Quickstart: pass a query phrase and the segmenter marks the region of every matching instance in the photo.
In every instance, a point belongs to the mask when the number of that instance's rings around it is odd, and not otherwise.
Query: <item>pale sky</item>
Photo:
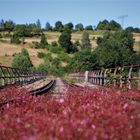
[[[83,23],[85,26],[88,25],[96,26],[99,22],[105,19],[110,20],[115,20],[121,24],[121,20],[117,18],[122,15],[127,15],[129,16],[124,19],[124,27],[132,26],[135,27],[139,27],[140,29],[140,0],[0,0],[0,19],[9,20],[9,19],[14,21],[14,22],[18,24],[25,23],[35,23],[39,18],[40,20],[43,28],[46,22],[48,22],[54,26],[54,23],[59,20],[63,22],[63,24],[65,24],[71,21],[74,25],[78,23]]]

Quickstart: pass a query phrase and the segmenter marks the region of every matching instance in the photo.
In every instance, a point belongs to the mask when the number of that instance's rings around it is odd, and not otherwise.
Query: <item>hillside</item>
[[[38,52],[44,52],[44,50],[42,49],[34,49],[30,47],[33,45],[31,45],[33,41],[40,41],[40,40],[39,36],[38,38],[32,37],[34,38],[25,38],[25,44],[21,45],[10,44],[10,38],[2,38],[0,41],[0,64],[8,66],[11,66],[12,61],[14,54],[18,53],[20,52],[22,48],[26,48],[28,51],[30,55],[31,59],[33,63],[36,67],[43,62],[43,60],[38,58],[37,55]],[[91,42],[93,48],[97,47],[96,40],[99,36],[102,36],[102,32],[100,31],[92,31],[90,32],[89,33],[90,42]],[[59,35],[60,37],[60,32],[44,32],[47,38],[48,43],[50,43],[54,41],[58,41]],[[136,33],[134,35],[135,42],[134,46],[134,50],[139,51],[140,51],[140,34]],[[79,31],[79,32],[72,33],[72,41],[74,42],[78,40],[80,41],[82,38],[82,32]]]

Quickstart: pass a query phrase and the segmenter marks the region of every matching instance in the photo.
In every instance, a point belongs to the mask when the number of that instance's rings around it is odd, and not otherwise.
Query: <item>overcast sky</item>
[[[40,19],[43,28],[46,22],[50,22],[51,25],[54,25],[55,22],[59,20],[63,22],[63,24],[70,22],[71,22],[75,24],[79,23],[83,23],[85,25],[91,25],[95,26],[97,25],[99,21],[101,21],[105,19],[110,20],[115,20],[121,24],[122,23],[121,19],[117,18],[122,15],[127,15],[129,16],[124,19],[124,27],[131,26],[140,28],[140,0],[0,0],[0,19],[8,20],[10,19],[17,23],[32,23],[37,21],[37,19]]]

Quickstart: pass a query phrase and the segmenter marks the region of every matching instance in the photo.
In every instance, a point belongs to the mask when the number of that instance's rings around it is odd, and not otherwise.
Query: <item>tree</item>
[[[44,33],[43,35],[42,33],[40,42],[38,46],[40,47],[38,48],[46,48],[48,44],[47,40]]]
[[[74,45],[72,44],[71,39],[71,31],[67,28],[65,28],[61,34],[59,38],[59,41],[58,41],[61,47],[65,49],[67,53],[68,53],[76,51],[76,49]]]
[[[109,21],[107,20],[102,20],[104,21],[100,21],[97,26],[96,29],[103,30],[109,30]]]
[[[133,56],[135,55],[132,48],[133,44],[133,39],[132,35],[129,34],[131,33],[124,31],[118,31],[114,33],[112,33],[106,32],[102,39],[101,37],[100,39],[97,43],[98,45],[94,52],[95,54],[96,60],[97,58],[97,63],[100,68],[103,67],[103,68],[114,67],[119,66],[130,65],[132,64]]]
[[[24,25],[16,25],[13,31],[14,31],[14,34],[20,37],[24,37],[26,33],[26,26]]]
[[[41,27],[40,29],[38,26],[35,26],[33,29],[33,36],[40,36],[42,33]]]
[[[24,71],[31,69],[33,66],[33,65],[31,61],[27,50],[26,49],[22,49],[21,53],[18,54],[14,56],[14,58],[12,64],[13,67],[18,68]]]
[[[93,30],[93,29],[92,25],[89,25],[85,27],[85,30]]]
[[[52,29],[52,27],[48,21],[45,26],[45,28],[47,31],[51,31]]]
[[[21,42],[19,36],[18,36],[14,34],[15,35],[12,35],[11,39],[11,43],[16,44],[20,44]]]
[[[65,27],[66,27],[70,30],[73,30],[73,26],[74,28],[73,23],[70,22],[66,24]]]
[[[55,31],[60,31],[60,33],[63,29],[63,25],[61,21],[57,21],[55,24]]]
[[[80,24],[75,25],[75,30],[83,31],[84,29],[84,27],[82,23],[78,23]]]
[[[37,27],[41,29],[41,23],[39,19],[38,19],[36,23]]]
[[[5,20],[1,19],[0,24],[0,31],[4,31],[4,21]]]
[[[13,21],[9,20],[10,21],[6,21],[4,24],[4,29],[5,31],[9,31],[9,32],[13,30],[15,25],[15,23]]]
[[[131,27],[127,27],[126,30],[127,31],[136,33],[140,33],[140,28],[134,28],[130,26]]]
[[[100,21],[99,24],[98,24],[96,29],[103,30],[111,30],[116,31],[122,29],[120,24],[113,20],[110,21],[110,22],[107,20],[102,20],[104,21]]]
[[[78,52],[76,52],[74,56],[70,61],[67,67],[68,72],[76,72],[90,70],[96,69],[96,59],[93,52],[92,52],[90,48],[85,48],[87,49],[83,49]]]
[[[84,31],[82,37],[82,39],[81,43],[82,41],[81,47],[84,48],[89,48],[91,46],[88,32],[86,31]]]
[[[4,27],[4,20],[2,18],[0,22],[0,27]]]
[[[112,30],[116,31],[122,29],[120,24],[113,20],[111,20],[109,24],[110,31],[111,30]]]

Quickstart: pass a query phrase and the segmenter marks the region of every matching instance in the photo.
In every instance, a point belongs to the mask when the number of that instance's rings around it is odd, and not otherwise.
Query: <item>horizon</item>
[[[15,22],[17,24],[36,23],[37,19],[39,19],[43,29],[45,26],[46,22],[49,22],[54,28],[54,25],[56,21],[60,21],[64,24],[71,22],[75,25],[79,23],[81,23],[85,26],[92,25],[93,27],[98,25],[97,24],[101,21],[105,20],[111,21],[109,20],[114,20],[120,24],[124,24],[124,28],[131,26],[135,28],[137,27],[140,28],[140,18],[137,16],[140,11],[139,12],[140,1],[136,0],[0,0],[0,20],[2,19],[7,20],[11,20]],[[128,17],[124,18],[124,23],[122,23],[122,20],[117,18],[123,15],[128,15]]]

